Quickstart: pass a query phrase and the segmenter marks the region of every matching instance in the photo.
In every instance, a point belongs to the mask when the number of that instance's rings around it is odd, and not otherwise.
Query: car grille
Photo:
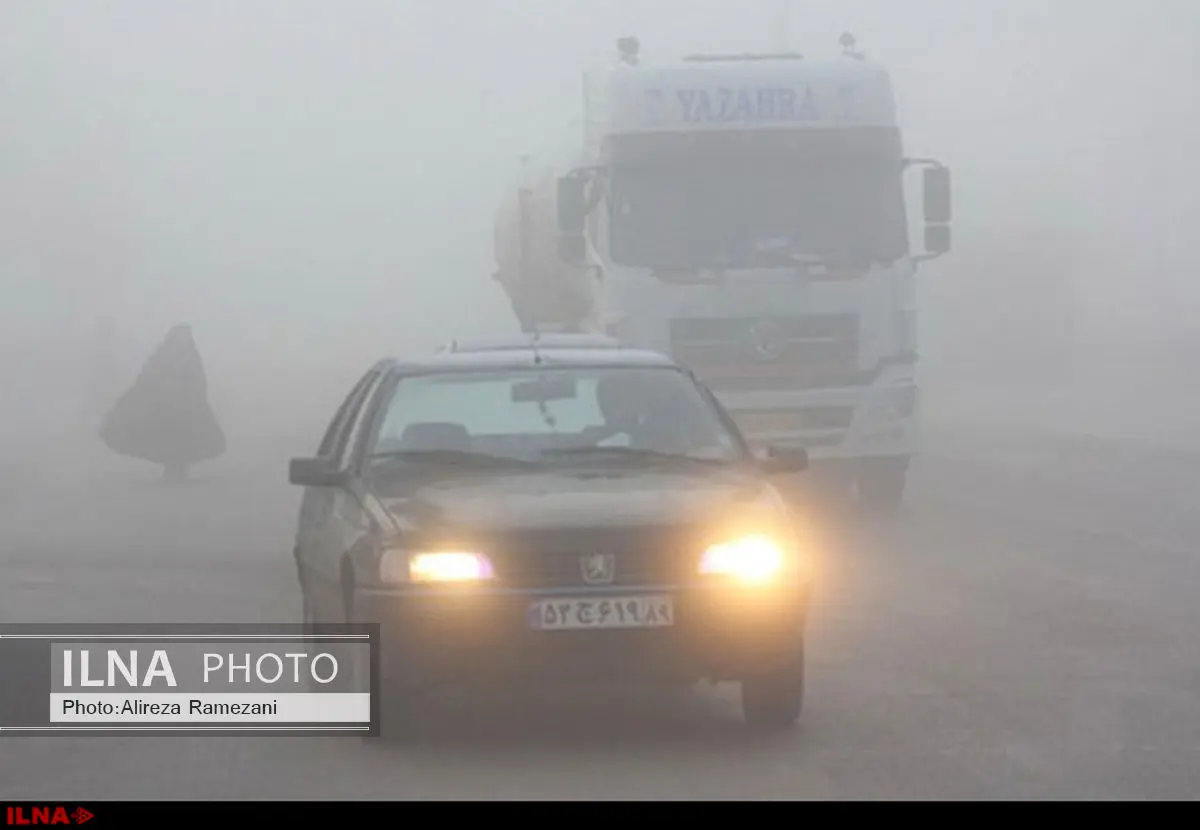
[[[715,391],[749,391],[763,389],[799,389],[827,386],[851,385],[858,382],[863,373],[858,367],[860,323],[856,314],[828,314],[766,318],[684,318],[671,321],[670,340],[673,357],[690,368]]]
[[[492,548],[492,557],[498,579],[506,586],[517,588],[568,588],[649,586],[680,583],[693,575],[698,561],[698,549],[687,541],[683,534],[666,532],[615,533],[597,530],[549,534],[541,538],[533,537],[520,540],[510,540]],[[596,554],[612,556],[612,580],[606,582],[590,583],[584,579],[583,557]]]

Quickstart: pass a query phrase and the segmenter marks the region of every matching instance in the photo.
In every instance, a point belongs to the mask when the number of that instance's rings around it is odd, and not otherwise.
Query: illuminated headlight
[[[785,559],[784,551],[776,542],[765,536],[748,536],[730,542],[713,545],[704,552],[699,569],[701,574],[730,576],[746,582],[758,583],[772,580],[783,570]]]
[[[380,561],[380,576],[383,581],[392,583],[399,582],[435,583],[486,581],[494,578],[494,569],[488,557],[480,553],[456,551],[422,552],[387,551]]]

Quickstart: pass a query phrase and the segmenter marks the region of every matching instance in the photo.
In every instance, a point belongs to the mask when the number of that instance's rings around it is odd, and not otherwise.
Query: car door
[[[338,550],[341,518],[344,514],[348,491],[341,487],[306,487],[302,497],[296,543],[294,551],[300,581],[310,600],[324,610],[338,595],[340,557],[344,549]],[[350,435],[372,389],[378,382],[379,372],[373,370],[358,381],[341,404],[320,443],[316,455],[339,465],[343,462]]]
[[[330,585],[337,587],[336,596],[331,597],[329,621],[342,621],[344,608],[342,569],[343,560],[349,558],[352,563],[361,556],[369,558],[373,550],[373,533],[372,516],[366,505],[369,497],[362,475],[360,449],[372,422],[383,381],[383,373],[375,373],[370,378],[343,427],[333,454],[336,469],[350,474],[347,487],[330,488],[330,503],[314,541],[314,551],[325,569],[323,573]]]

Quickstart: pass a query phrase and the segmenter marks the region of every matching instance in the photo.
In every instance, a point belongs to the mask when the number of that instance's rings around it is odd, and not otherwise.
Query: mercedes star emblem
[[[768,320],[764,320],[755,324],[749,331],[749,338],[751,347],[756,357],[765,361],[774,361],[782,357],[788,345],[786,334],[780,326]]]

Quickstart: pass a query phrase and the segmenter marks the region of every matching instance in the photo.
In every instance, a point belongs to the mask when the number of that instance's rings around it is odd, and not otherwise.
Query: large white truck
[[[616,65],[585,76],[581,140],[556,158],[532,160],[496,215],[496,275],[525,331],[571,330],[607,333],[636,346],[664,352],[684,363],[712,388],[753,441],[806,448],[814,464],[846,473],[864,504],[893,509],[902,499],[909,462],[918,449],[916,264],[950,251],[950,171],[937,161],[905,157],[889,73],[851,50],[831,59],[810,60],[797,55],[698,55],[658,67],[640,63],[636,38],[625,38]],[[923,169],[924,250],[912,251],[904,187],[905,170]]]

